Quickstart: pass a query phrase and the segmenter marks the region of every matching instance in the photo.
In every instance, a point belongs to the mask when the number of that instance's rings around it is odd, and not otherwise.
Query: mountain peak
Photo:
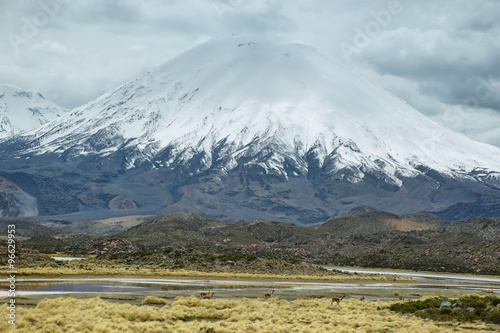
[[[475,188],[479,186],[488,198],[495,197],[500,184],[500,149],[474,141],[430,120],[397,97],[363,78],[337,62],[319,53],[312,47],[280,38],[242,35],[215,38],[166,62],[159,67],[36,129],[21,138],[5,142],[4,159],[30,159],[30,165],[46,162],[46,156],[54,157],[57,163],[46,168],[56,175],[62,167],[68,174],[67,196],[77,191],[78,202],[91,207],[108,207],[117,198],[135,209],[164,208],[164,212],[188,210],[194,213],[207,212],[215,217],[234,219],[278,218],[288,221],[313,222],[347,212],[362,205],[399,214],[419,210],[441,210],[461,200],[470,202],[477,198]],[[71,185],[76,178],[81,187]]]
[[[4,84],[0,84],[0,139],[10,137],[24,130],[29,130],[39,126],[57,118],[62,115],[66,110],[45,99],[41,93],[29,91],[12,85]]]
[[[159,66],[159,71],[152,77],[150,73],[137,80],[145,83],[148,103],[155,102],[162,124],[151,127],[148,138],[156,141],[163,147],[175,142],[184,143],[183,150],[190,148],[210,154],[214,145],[223,140],[235,143],[238,148],[246,147],[257,139],[261,141],[271,140],[303,155],[313,150],[325,157],[336,149],[344,165],[363,164],[382,169],[385,173],[412,175],[419,173],[418,167],[423,165],[449,174],[462,171],[467,173],[477,168],[495,170],[500,154],[497,148],[475,142],[430,120],[397,97],[359,76],[334,60],[320,54],[312,47],[282,38],[247,35],[237,35],[215,38]],[[134,81],[122,87],[123,94],[136,90],[134,96],[141,94]],[[138,133],[125,133],[129,137],[137,137]]]

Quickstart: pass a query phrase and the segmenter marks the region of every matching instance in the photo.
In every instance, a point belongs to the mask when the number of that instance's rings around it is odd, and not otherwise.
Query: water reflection
[[[222,285],[199,283],[201,284],[183,283],[164,283],[145,281],[142,283],[134,283],[118,281],[64,281],[53,281],[51,282],[46,281],[42,282],[18,283],[17,287],[19,292],[26,291],[34,292],[75,293],[129,293],[146,292],[169,291],[182,291],[186,290],[195,291],[206,288],[231,289],[239,289],[239,286],[233,285]]]
[[[153,288],[142,286],[134,286],[126,284],[116,283],[59,283],[57,284],[52,284],[41,286],[34,285],[30,286],[29,290],[37,292],[58,292],[81,293],[89,292],[102,293],[120,293],[143,292],[148,292],[157,291]],[[26,290],[21,285],[18,290]]]
[[[17,290],[22,294],[48,294],[71,293],[122,293],[167,292],[186,291],[196,294],[201,291],[213,290],[240,291],[244,293],[254,290],[260,294],[262,289],[279,289],[285,293],[310,291],[329,291],[336,290],[348,292],[365,292],[371,290],[380,291],[384,290],[393,294],[395,290],[413,290],[417,289],[426,290],[458,290],[476,292],[487,290],[491,293],[500,293],[499,284],[476,281],[455,280],[445,283],[437,278],[434,282],[429,279],[404,282],[380,281],[345,281],[286,281],[281,280],[275,281],[267,281],[220,279],[191,279],[187,278],[177,279],[153,278],[96,278],[92,279],[52,278],[42,278],[40,279],[20,279],[17,283]],[[6,296],[6,287],[0,282],[0,286],[5,290],[0,290],[0,297]]]

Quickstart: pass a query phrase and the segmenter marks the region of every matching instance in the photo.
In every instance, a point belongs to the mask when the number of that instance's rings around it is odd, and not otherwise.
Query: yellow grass
[[[439,326],[437,323],[415,317],[400,315],[385,309],[377,310],[377,307],[389,306],[389,301],[367,302],[352,299],[343,301],[340,306],[330,304],[329,300],[323,299],[287,301],[278,299],[245,299],[229,300],[221,299],[203,300],[192,297],[177,297],[172,304],[161,307],[144,305],[140,306],[113,303],[96,298],[81,300],[70,298],[47,299],[40,301],[36,308],[17,307],[16,326],[12,327],[4,320],[0,321],[0,332],[102,332],[222,332],[311,332],[453,332],[471,331],[459,326]],[[466,324],[475,329],[487,329],[484,325]],[[4,304],[0,309],[0,314],[4,319],[7,308]]]
[[[237,278],[260,279],[283,279],[306,280],[350,280],[409,281],[414,280],[406,277],[372,274],[364,274],[348,275],[344,274],[322,275],[306,275],[268,274],[264,274],[221,272],[205,272],[184,270],[182,269],[176,270],[132,267],[128,269],[120,267],[116,268],[95,266],[95,267],[85,269],[62,267],[35,267],[21,268],[17,269],[18,276],[35,275],[53,276],[68,275],[122,275],[145,276],[179,276],[202,277],[216,277]],[[8,274],[0,271],[0,272],[0,276]]]
[[[154,296],[148,296],[147,298],[142,301],[142,305],[149,305],[151,304],[156,305],[166,305],[167,303],[168,302],[164,299],[159,298]]]

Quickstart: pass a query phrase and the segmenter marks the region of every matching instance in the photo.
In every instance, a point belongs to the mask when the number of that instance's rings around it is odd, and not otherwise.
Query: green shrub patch
[[[392,304],[389,308],[393,311],[400,313],[408,313],[425,319],[429,319],[437,321],[455,321],[468,322],[481,321],[487,323],[500,324],[500,298],[493,296],[489,296],[483,297],[475,295],[470,295],[455,299],[449,299],[441,297],[437,297],[414,301],[400,302]],[[448,307],[440,307],[445,300],[456,306]]]

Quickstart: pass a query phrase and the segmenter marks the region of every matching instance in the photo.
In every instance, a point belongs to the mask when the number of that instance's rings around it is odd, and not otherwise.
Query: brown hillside
[[[446,221],[442,219],[431,213],[411,213],[402,215],[401,214],[401,218],[407,219],[415,222],[427,224],[439,224],[446,223]]]
[[[323,224],[316,227],[319,231],[330,233],[334,236],[341,237],[382,232],[399,231],[409,231],[430,230],[437,229],[438,225],[434,225],[416,222],[409,219],[399,217],[398,215],[380,211],[374,211],[364,213],[336,218],[328,221]]]

